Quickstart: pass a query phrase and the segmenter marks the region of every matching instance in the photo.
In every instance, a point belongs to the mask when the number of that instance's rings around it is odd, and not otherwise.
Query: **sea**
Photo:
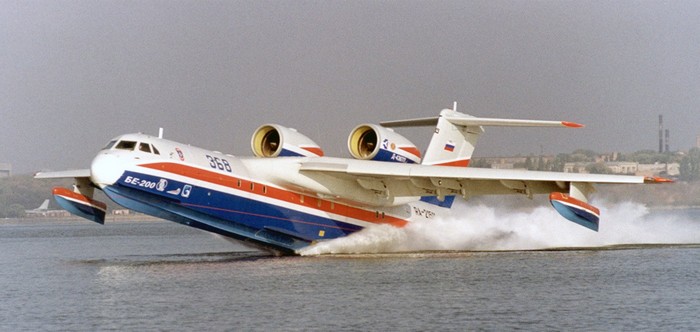
[[[0,220],[0,331],[427,331],[575,330],[580,331],[699,331],[700,325],[700,209],[652,211],[632,202],[608,208],[597,234],[542,210],[502,212],[485,206],[461,207],[457,217],[447,220],[434,220],[401,229],[378,227],[343,239],[321,243],[304,252],[304,256],[278,257],[228,241],[221,237],[165,221],[115,221],[102,226],[86,221],[64,221]]]

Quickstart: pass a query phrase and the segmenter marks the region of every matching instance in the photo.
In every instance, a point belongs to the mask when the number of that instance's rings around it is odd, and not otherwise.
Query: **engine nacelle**
[[[259,157],[276,157],[295,156],[318,157],[325,155],[319,145],[309,138],[304,135],[299,133],[294,129],[274,124],[266,124],[259,127],[254,133],[251,140],[251,147],[255,155]]]
[[[421,163],[421,154],[414,144],[404,137],[396,133],[391,129],[372,124],[363,124],[356,127],[350,134],[348,140],[348,147],[351,154],[355,159],[383,161],[405,163]]]

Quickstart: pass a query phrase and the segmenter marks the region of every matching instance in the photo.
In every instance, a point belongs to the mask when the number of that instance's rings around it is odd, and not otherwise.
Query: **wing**
[[[34,178],[40,179],[59,178],[88,178],[92,175],[90,169],[79,169],[77,170],[58,171],[46,172],[39,172],[35,174]]]
[[[395,197],[460,195],[466,198],[483,195],[524,194],[530,196],[534,194],[548,194],[554,191],[569,191],[572,183],[587,185],[596,183],[623,184],[644,183],[646,178],[639,176],[627,176],[514,170],[453,167],[439,167],[423,165],[376,162],[371,161],[338,159],[329,158],[323,161],[311,161],[302,163],[300,171],[306,174],[323,174],[344,179],[354,179],[363,188]]]
[[[592,184],[639,184],[647,182],[667,182],[665,179],[636,176],[628,176],[511,170],[435,166],[327,158],[322,160],[303,162],[299,171],[319,182],[332,182],[331,179],[342,180],[346,183],[357,183],[356,187],[375,195],[382,198],[379,202],[400,202],[402,197],[435,196],[442,201],[447,196],[457,195],[467,199],[473,196],[490,195],[521,194],[531,197],[537,194],[549,194],[550,201],[556,210],[567,219],[594,230],[598,230],[599,210],[588,203],[588,195],[595,191]],[[342,188],[335,195],[349,200],[353,199],[352,191]]]

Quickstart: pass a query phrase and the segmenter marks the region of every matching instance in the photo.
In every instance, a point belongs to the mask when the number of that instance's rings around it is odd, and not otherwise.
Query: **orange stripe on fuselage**
[[[164,162],[139,165],[143,167],[179,175],[235,189],[245,191],[257,195],[267,197],[321,211],[326,212],[377,224],[390,224],[397,227],[402,227],[408,224],[406,220],[386,215],[382,219],[379,215],[383,212],[370,211],[359,208],[293,192],[280,188],[269,186],[263,184],[194,167],[176,163]]]

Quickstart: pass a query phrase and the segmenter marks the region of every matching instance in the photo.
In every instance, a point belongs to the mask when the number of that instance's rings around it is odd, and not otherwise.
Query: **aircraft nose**
[[[122,164],[117,156],[107,153],[102,153],[94,158],[91,165],[91,178],[92,182],[101,188],[105,186],[114,184],[121,176],[124,171],[124,167],[120,164]]]

